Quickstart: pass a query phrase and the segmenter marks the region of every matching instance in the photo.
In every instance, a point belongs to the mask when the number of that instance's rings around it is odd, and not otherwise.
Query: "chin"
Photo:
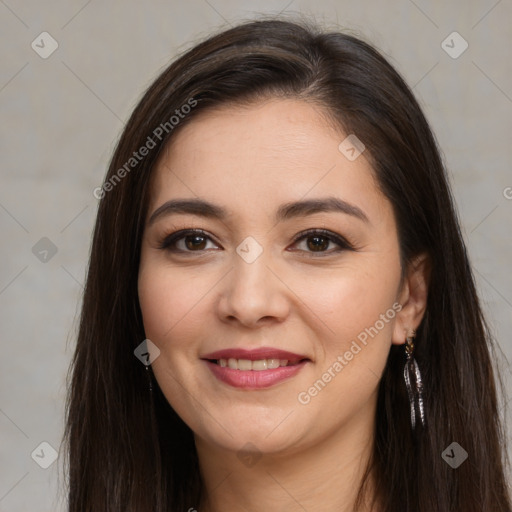
[[[237,453],[241,450],[254,450],[266,454],[271,454],[288,453],[299,448],[302,437],[300,428],[296,423],[292,423],[279,425],[280,420],[271,422],[255,421],[246,420],[238,423],[235,428],[235,422],[227,422],[227,432],[220,426],[216,425],[216,428],[207,432],[198,432],[199,437],[206,439],[207,442],[214,444],[226,450]]]

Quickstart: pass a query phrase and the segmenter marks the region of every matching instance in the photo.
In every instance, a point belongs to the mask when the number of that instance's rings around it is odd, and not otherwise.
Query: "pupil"
[[[313,236],[309,238],[309,241],[314,241],[313,244],[308,243],[309,248],[315,251],[324,249],[328,246],[328,240],[326,237],[318,236]]]
[[[205,237],[198,235],[194,235],[192,236],[188,236],[186,239],[186,245],[188,249],[204,249],[203,245],[205,244]]]

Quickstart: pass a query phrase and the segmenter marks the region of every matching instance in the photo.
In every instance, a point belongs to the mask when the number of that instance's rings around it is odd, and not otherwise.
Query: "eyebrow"
[[[276,214],[276,221],[280,222],[294,218],[310,215],[322,212],[328,212],[343,213],[354,217],[367,223],[371,223],[366,214],[358,207],[336,197],[331,197],[303,200],[286,203],[279,207]],[[173,214],[190,214],[213,219],[224,220],[229,216],[229,212],[222,207],[201,199],[193,198],[188,199],[175,199],[167,201],[155,210],[150,217],[147,224],[151,225],[159,218]]]

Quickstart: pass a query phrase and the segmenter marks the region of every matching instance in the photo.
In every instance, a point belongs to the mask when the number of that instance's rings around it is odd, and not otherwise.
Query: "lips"
[[[265,347],[251,350],[243,349],[226,349],[210,353],[201,358],[216,378],[224,383],[236,388],[243,388],[249,390],[253,390],[270,387],[296,375],[311,361],[306,356],[273,348]]]
[[[269,347],[261,347],[261,348],[249,350],[245,349],[225,349],[213,352],[205,355],[201,359],[213,361],[217,361],[221,359],[243,359],[253,361],[267,359],[287,360],[291,363],[297,363],[303,360],[309,359],[307,356],[294,353]]]

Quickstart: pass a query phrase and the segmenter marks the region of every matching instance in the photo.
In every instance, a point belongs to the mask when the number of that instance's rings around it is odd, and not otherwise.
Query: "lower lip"
[[[234,387],[248,389],[260,389],[270,387],[282,381],[290,378],[296,375],[305,365],[309,361],[303,361],[296,365],[258,371],[250,370],[245,371],[232,369],[228,367],[223,367],[210,361],[205,360],[212,373],[221,381]]]

